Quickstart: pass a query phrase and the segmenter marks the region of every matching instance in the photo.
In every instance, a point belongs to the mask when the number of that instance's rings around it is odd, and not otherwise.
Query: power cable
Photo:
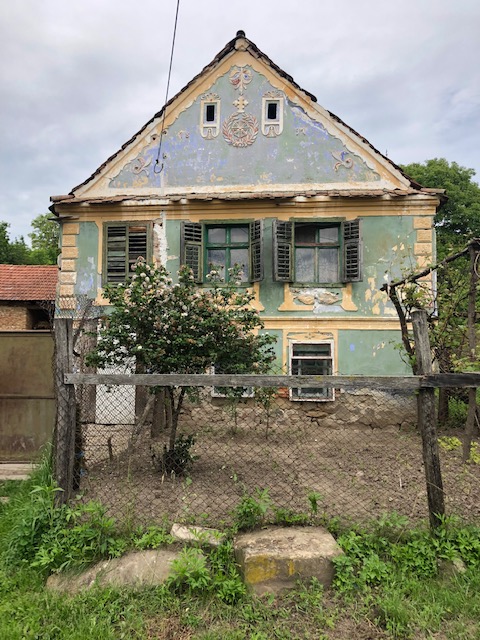
[[[168,72],[166,92],[164,105],[163,110],[163,116],[161,128],[160,137],[159,147],[156,159],[154,166],[154,173],[159,174],[161,173],[164,167],[163,160],[158,172],[156,169],[159,164],[159,160],[161,153],[162,144],[164,131],[164,125],[166,113],[166,107],[168,99],[169,90],[171,75],[174,51],[178,18],[179,10],[180,0],[177,0],[176,10],[173,34],[171,49],[169,68]]]

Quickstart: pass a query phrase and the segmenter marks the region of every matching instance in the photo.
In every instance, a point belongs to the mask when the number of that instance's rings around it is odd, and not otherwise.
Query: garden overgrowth
[[[315,579],[281,596],[255,597],[249,594],[239,576],[234,557],[232,539],[227,535],[220,546],[211,549],[200,536],[193,546],[184,548],[173,563],[170,579],[160,587],[138,590],[99,588],[72,596],[50,592],[44,588],[46,574],[81,567],[103,557],[119,556],[129,549],[158,548],[173,541],[165,527],[123,529],[96,503],[55,506],[58,489],[52,481],[49,466],[45,462],[28,481],[9,487],[10,502],[0,508],[0,637],[15,640],[35,638],[62,640],[131,638],[145,640],[177,637],[187,640],[274,640],[327,639],[434,638],[441,632],[441,640],[473,640],[479,638],[480,600],[480,529],[451,518],[444,520],[433,536],[427,528],[412,528],[404,517],[390,513],[365,528],[355,527],[341,531],[337,521],[332,528],[344,553],[335,560],[336,574],[332,588],[326,592]],[[287,513],[274,506],[266,488],[240,498],[234,530],[261,527],[268,515],[281,524],[311,524],[318,514],[322,496],[312,493],[306,498],[311,512],[303,514]]]

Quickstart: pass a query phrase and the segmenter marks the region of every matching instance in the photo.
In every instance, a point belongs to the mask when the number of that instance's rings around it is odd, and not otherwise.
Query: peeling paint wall
[[[198,96],[194,102],[181,112],[173,124],[167,128],[162,138],[161,164],[165,165],[162,172],[156,163],[161,136],[154,134],[147,145],[109,181],[110,189],[162,187],[167,191],[169,187],[250,185],[297,184],[372,182],[380,180],[380,175],[367,165],[364,159],[347,148],[340,139],[330,134],[320,122],[314,120],[299,106],[292,103],[284,92],[277,90],[264,75],[255,71],[250,66],[242,67],[250,79],[243,87],[232,84],[232,73],[239,68],[234,66],[212,85],[208,93]],[[265,109],[264,96],[277,96],[282,112],[282,131],[273,134],[271,126],[266,134],[262,121]],[[205,96],[211,96],[220,112],[219,123],[214,136],[206,137],[200,124]]]

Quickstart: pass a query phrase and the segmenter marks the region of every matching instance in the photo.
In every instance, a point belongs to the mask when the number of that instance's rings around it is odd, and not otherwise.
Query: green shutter
[[[282,221],[274,220],[273,227],[274,257],[274,271],[273,276],[275,281],[292,282],[293,278],[292,259],[293,261],[293,224],[289,221]]]
[[[250,280],[253,282],[259,281],[263,279],[263,221],[259,220],[250,223]]]
[[[105,228],[105,270],[104,279],[106,283],[122,283],[131,275],[131,271],[137,259],[141,257],[148,261],[148,224],[134,223],[128,224],[107,224]]]
[[[111,283],[120,283],[125,281],[126,275],[127,236],[127,225],[117,225],[113,226],[107,226],[106,233],[106,282]]]
[[[354,282],[362,280],[362,252],[360,228],[360,219],[355,220],[343,223],[343,242],[344,254],[343,269],[344,273],[343,282]]]
[[[202,224],[198,223],[183,222],[181,234],[181,264],[190,267],[193,273],[195,282],[202,283]]]

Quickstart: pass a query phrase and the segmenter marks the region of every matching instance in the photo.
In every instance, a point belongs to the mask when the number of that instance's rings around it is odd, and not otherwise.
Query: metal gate
[[[55,418],[55,400],[52,362],[54,347],[53,337],[49,331],[0,331],[0,461],[30,461],[37,457],[43,445],[51,439]]]

